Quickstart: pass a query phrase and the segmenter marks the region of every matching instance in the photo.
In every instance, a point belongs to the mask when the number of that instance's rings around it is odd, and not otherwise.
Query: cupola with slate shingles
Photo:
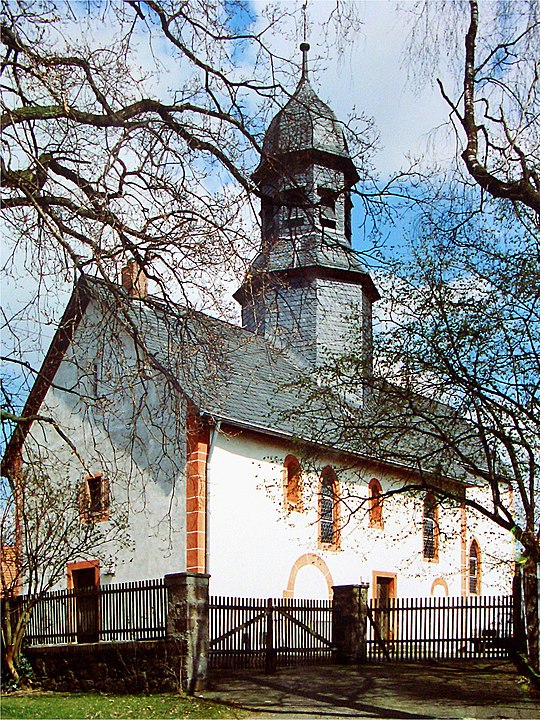
[[[342,127],[331,109],[318,97],[309,83],[307,63],[308,43],[302,43],[302,76],[292,97],[272,120],[264,138],[262,159],[253,176],[262,193],[261,212],[262,241],[261,248],[235,297],[242,307],[242,323],[245,328],[271,339],[279,339],[316,367],[328,360],[329,355],[346,351],[351,313],[361,312],[365,358],[369,367],[371,354],[372,303],[380,297],[367,271],[358,260],[351,246],[351,189],[359,177],[350,156]]]

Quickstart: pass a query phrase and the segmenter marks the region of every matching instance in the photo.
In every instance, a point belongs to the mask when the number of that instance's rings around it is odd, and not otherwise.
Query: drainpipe
[[[221,421],[219,420],[212,426],[206,463],[206,483],[205,536],[205,573],[210,574],[209,555],[210,557],[209,548],[210,520],[210,490],[211,468],[211,462],[214,448],[221,426]]]

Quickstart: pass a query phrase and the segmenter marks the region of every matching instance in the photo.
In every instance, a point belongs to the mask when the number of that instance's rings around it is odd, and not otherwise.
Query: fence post
[[[265,674],[273,674],[276,670],[276,652],[274,646],[274,626],[273,607],[272,598],[267,599],[266,622],[266,638],[265,661]]]
[[[365,661],[367,652],[367,593],[369,585],[367,584],[333,586],[332,619],[333,642],[336,648],[336,662],[344,664],[357,664]]]
[[[167,625],[167,637],[177,641],[180,649],[180,682],[182,689],[190,693],[204,689],[206,685],[207,675],[209,636],[209,575],[197,573],[179,573],[165,575],[165,584],[168,590]]]

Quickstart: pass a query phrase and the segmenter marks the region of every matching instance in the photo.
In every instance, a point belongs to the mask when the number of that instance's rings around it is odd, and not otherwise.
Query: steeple
[[[310,49],[310,45],[306,42],[300,43],[300,49],[302,53],[302,71],[301,80],[308,80],[308,61],[307,56]]]
[[[366,343],[371,347],[371,304],[379,295],[367,271],[359,262],[351,246],[351,187],[360,179],[349,153],[343,129],[330,107],[320,100],[310,84],[308,76],[308,43],[300,45],[302,53],[302,68],[300,80],[290,99],[271,121],[264,138],[262,159],[253,176],[263,196],[261,203],[261,250],[253,262],[247,277],[235,296],[242,306],[243,326],[271,338],[277,336],[315,365],[328,360],[328,354],[343,352],[348,326],[345,317],[360,305],[366,328]]]

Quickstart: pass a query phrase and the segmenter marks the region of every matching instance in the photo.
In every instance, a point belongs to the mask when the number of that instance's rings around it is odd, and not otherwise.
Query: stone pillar
[[[209,635],[209,575],[197,573],[180,573],[165,575],[165,584],[168,589],[167,636],[170,640],[176,642],[180,656],[180,685],[186,692],[191,693],[204,689],[207,681],[207,670]]]
[[[357,664],[365,661],[366,657],[367,619],[367,598],[368,584],[361,584],[357,585],[333,586],[332,618],[333,640],[336,650],[336,662],[343,664]]]

